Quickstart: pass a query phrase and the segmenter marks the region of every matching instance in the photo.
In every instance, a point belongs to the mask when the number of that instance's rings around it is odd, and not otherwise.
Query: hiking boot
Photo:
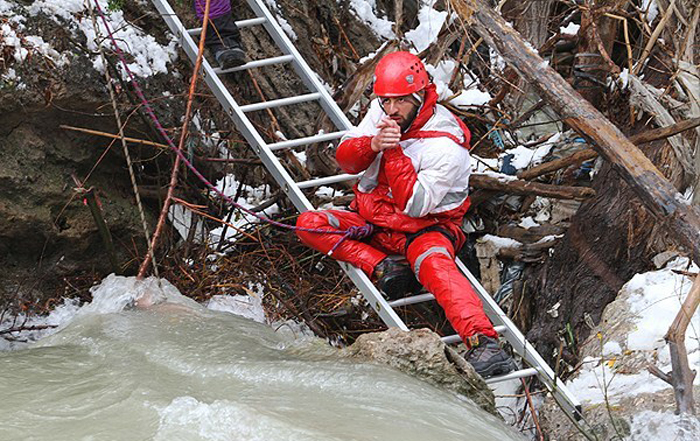
[[[478,334],[468,338],[467,342],[470,348],[464,358],[474,367],[475,371],[485,379],[494,376],[507,374],[514,369],[515,365],[512,359],[500,346],[497,339],[486,336],[482,334]]]
[[[239,47],[233,47],[229,48],[223,49],[215,53],[215,58],[220,67],[225,70],[240,66],[247,62],[247,57],[244,50]]]
[[[395,300],[410,294],[417,294],[423,287],[416,278],[409,264],[405,261],[401,261],[386,257],[374,269],[374,277],[378,289],[384,293],[389,300]]]
[[[240,32],[231,13],[211,19],[211,25],[207,27],[206,40],[206,46],[213,55],[219,65],[223,69],[228,69],[245,64],[248,60],[241,39]]]

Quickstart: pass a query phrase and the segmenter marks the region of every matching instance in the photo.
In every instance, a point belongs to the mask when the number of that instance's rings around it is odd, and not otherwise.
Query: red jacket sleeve
[[[406,206],[413,193],[414,187],[418,177],[414,167],[410,158],[405,155],[400,147],[397,147],[385,150],[382,158],[385,174],[387,178],[395,205],[402,210],[406,210]]]
[[[372,137],[368,136],[360,137],[350,138],[340,143],[336,152],[336,159],[339,165],[344,172],[354,174],[359,173],[367,169],[378,154],[371,149],[371,143]]]

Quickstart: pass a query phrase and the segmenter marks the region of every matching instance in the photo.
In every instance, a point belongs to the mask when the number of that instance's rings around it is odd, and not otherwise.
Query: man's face
[[[413,121],[420,106],[420,102],[410,94],[405,96],[395,97],[379,97],[380,103],[385,113],[400,126],[402,132],[405,132],[410,126]]]

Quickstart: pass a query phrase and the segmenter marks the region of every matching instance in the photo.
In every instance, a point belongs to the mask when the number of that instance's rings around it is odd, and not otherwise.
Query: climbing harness
[[[273,16],[261,0],[246,0],[256,17],[236,22],[239,28],[261,25],[265,28],[284,55],[249,62],[241,66],[225,70],[214,68],[205,60],[202,65],[204,79],[211,90],[270,173],[299,211],[304,212],[315,208],[301,190],[358,179],[359,175],[347,174],[295,182],[275,155],[275,151],[339,139],[352,125],[315,74],[306,63]],[[456,258],[456,264],[472,285],[482,301],[485,311],[498,333],[508,341],[527,367],[502,376],[490,378],[485,382],[492,384],[508,380],[536,376],[548,389],[560,405],[576,418],[580,417],[581,407],[579,402],[478,281],[460,260]],[[310,92],[302,95],[239,106],[219,78],[217,74],[247,70],[253,68],[284,63],[290,63]],[[267,109],[311,101],[318,102],[339,131],[272,143],[266,143],[246,115],[247,112]],[[387,326],[409,329],[393,308],[434,300],[433,294],[420,294],[389,302],[381,294],[362,271],[346,263],[338,262]],[[201,34],[201,29],[186,29],[166,0],[152,0],[190,60],[195,61],[198,49],[193,38]],[[189,169],[212,190],[235,206],[242,208],[205,179],[173,144],[156,118],[151,107],[137,84],[111,31],[107,32],[147,112],[170,147],[178,154]],[[304,231],[342,234],[341,242],[348,239],[360,239],[372,234],[373,225],[367,225],[343,231],[308,229]],[[244,209],[247,213],[281,228],[296,228],[264,217]],[[447,343],[457,343],[461,340],[458,334],[441,338]]]

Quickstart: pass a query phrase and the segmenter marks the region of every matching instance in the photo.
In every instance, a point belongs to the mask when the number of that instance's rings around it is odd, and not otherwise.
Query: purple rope
[[[161,124],[134,75],[129,68],[124,55],[118,44],[116,39],[99,4],[98,0],[94,0],[99,17],[100,16],[117,55],[135,90],[143,106],[162,137],[166,140],[167,144],[180,158],[185,165],[211,190],[228,202],[234,207],[262,221],[277,227],[295,231],[300,231],[325,234],[339,234],[343,236],[328,253],[329,257],[346,239],[361,239],[370,236],[374,231],[374,226],[368,223],[362,226],[353,226],[346,230],[334,230],[329,229],[300,227],[279,222],[258,214],[236,202],[217,188],[201,174],[173,142]]]

